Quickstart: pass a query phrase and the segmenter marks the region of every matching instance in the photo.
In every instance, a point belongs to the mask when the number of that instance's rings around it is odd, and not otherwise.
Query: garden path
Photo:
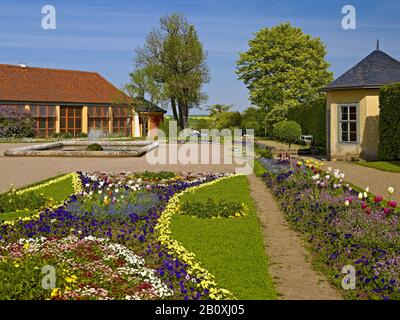
[[[269,271],[274,280],[280,299],[291,300],[329,300],[342,299],[337,291],[330,286],[326,278],[321,274],[313,269],[311,262],[312,258],[310,253],[306,250],[302,241],[297,233],[291,230],[289,226],[271,194],[261,180],[253,174],[248,177],[252,196],[256,203],[258,216],[261,224],[267,256],[269,257]]]
[[[0,192],[6,191],[12,184],[18,188],[61,174],[77,171],[84,171],[88,172],[99,171],[111,172],[132,171],[166,171],[189,172],[234,172],[238,165],[234,164],[201,164],[201,160],[199,155],[199,164],[171,164],[155,165],[151,164],[146,160],[146,156],[135,158],[85,158],[63,157],[4,157],[4,151],[13,148],[31,145],[22,143],[15,144],[7,143],[0,143],[0,171],[1,175],[0,182]],[[223,159],[223,145],[220,148],[220,158]],[[176,150],[180,150],[184,145],[178,145]],[[166,146],[159,146],[161,148]]]
[[[386,200],[388,197],[387,191],[388,187],[393,187],[396,193],[392,196],[392,200],[400,202],[400,173],[388,172],[372,168],[360,166],[353,163],[338,161],[324,161],[324,169],[331,167],[334,169],[338,169],[345,173],[345,180],[361,188],[369,187],[372,194],[383,196]]]

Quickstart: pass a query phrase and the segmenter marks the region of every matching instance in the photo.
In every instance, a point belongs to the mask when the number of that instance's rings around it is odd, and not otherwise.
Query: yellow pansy
[[[61,289],[59,288],[55,288],[51,291],[50,298],[53,299],[61,297]]]

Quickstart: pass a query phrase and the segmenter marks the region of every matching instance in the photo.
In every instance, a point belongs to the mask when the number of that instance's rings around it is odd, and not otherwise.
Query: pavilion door
[[[69,133],[73,136],[75,137],[80,133],[82,132],[82,107],[72,106],[61,106],[60,109],[60,131],[62,132]]]

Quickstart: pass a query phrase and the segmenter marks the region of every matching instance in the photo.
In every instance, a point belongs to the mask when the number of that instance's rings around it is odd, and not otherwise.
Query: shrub
[[[210,129],[213,127],[211,119],[209,118],[201,117],[203,118],[189,118],[189,126],[193,129],[199,131],[200,131],[203,129]]]
[[[59,132],[61,133],[57,133],[53,134],[53,136],[54,138],[69,139],[73,138],[73,135],[71,133],[67,132]]]
[[[235,201],[229,201],[222,199],[218,201],[208,198],[207,201],[188,200],[181,205],[181,214],[201,218],[218,218],[239,217],[245,215],[247,211],[247,207],[243,204],[239,202]]]
[[[399,125],[400,121],[400,83],[382,87],[380,91],[380,105],[379,128],[379,155],[382,160],[396,160],[400,159],[400,129]]]
[[[274,125],[273,133],[275,137],[276,138],[280,141],[283,142],[288,143],[290,149],[291,144],[298,141],[300,137],[301,133],[301,129],[300,125],[296,122],[292,121],[283,121]]]
[[[27,137],[33,137],[35,134],[35,120],[31,116],[28,111],[22,110],[17,106],[0,105],[0,138],[10,138],[14,137],[18,138]]]
[[[223,112],[215,123],[216,128],[220,130],[225,129],[237,128],[240,127],[242,118],[241,119],[241,114],[238,112]]]
[[[326,100],[324,96],[318,98],[314,100],[309,101],[299,106],[291,107],[288,114],[288,120],[292,121],[296,121],[300,125],[302,130],[302,134],[311,135],[313,136],[313,145],[320,146],[326,146]]]
[[[263,147],[257,144],[255,144],[255,153],[261,157],[261,158],[272,159],[273,157],[272,153],[270,149],[266,147]]]
[[[265,136],[266,132],[266,130],[265,125],[266,127],[265,118],[266,114],[265,111],[260,108],[250,107],[243,111],[242,117],[242,121],[241,126],[243,130],[248,129],[253,129],[256,136]]]
[[[80,132],[75,136],[78,138],[87,138],[88,136],[88,134],[81,132]]]
[[[103,147],[100,144],[96,143],[92,143],[94,144],[89,144],[91,145],[87,146],[86,151],[103,151]]]

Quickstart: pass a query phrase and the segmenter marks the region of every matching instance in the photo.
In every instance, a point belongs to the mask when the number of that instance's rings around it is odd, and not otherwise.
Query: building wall
[[[378,157],[378,144],[379,133],[378,129],[379,117],[379,89],[357,89],[355,90],[345,90],[331,91],[327,92],[327,145],[328,157],[333,160],[344,159],[349,159],[353,157],[358,157],[370,160],[376,160]],[[358,103],[358,143],[340,142],[339,135],[339,104]]]
[[[157,129],[159,126],[163,118],[163,115],[155,114],[156,115],[151,115],[149,118],[149,134],[154,137],[155,133],[151,130]]]
[[[82,111],[82,133],[87,134],[89,133],[88,127],[89,117],[88,112],[88,108],[87,106],[83,106]]]
[[[81,133],[89,134],[89,110],[90,106],[82,105]],[[152,129],[157,128],[162,120],[164,114],[161,112],[148,113],[148,126],[149,130]],[[132,128],[129,133],[131,137],[141,137],[141,127],[139,123],[139,114],[132,111]],[[55,132],[60,133],[61,106],[47,103],[43,103],[43,105],[48,105],[54,107],[56,111],[55,114]],[[108,131],[110,134],[113,133],[113,107],[109,105],[109,120]],[[23,105],[26,111],[31,111],[31,105],[28,103],[18,103],[18,105]],[[15,105],[15,103],[9,103],[5,101],[0,104],[9,105]],[[40,105],[40,103],[36,103],[36,105]]]

